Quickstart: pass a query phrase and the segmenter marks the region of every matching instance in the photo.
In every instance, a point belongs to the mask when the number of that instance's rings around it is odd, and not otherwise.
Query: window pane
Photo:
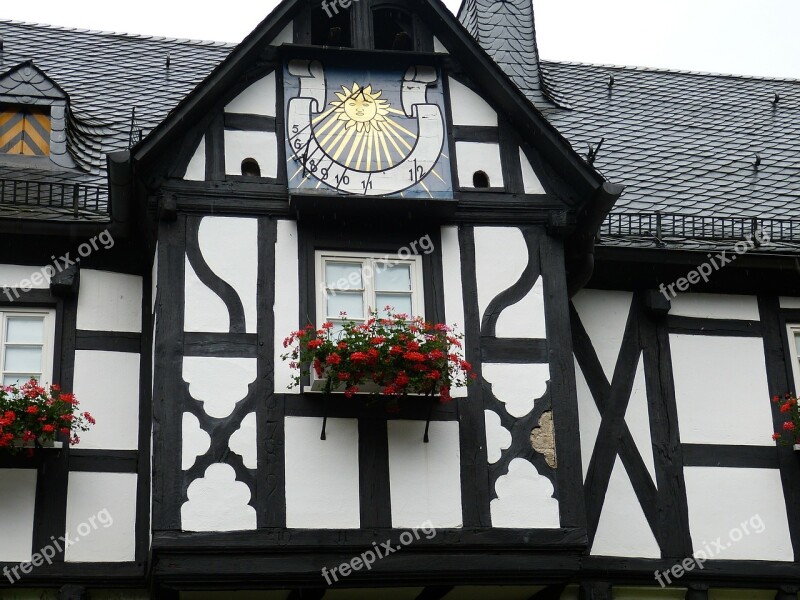
[[[794,338],[795,340],[796,347],[798,352],[798,356],[800,356],[800,334],[795,334]]]
[[[326,275],[326,283],[328,287],[338,289],[353,289],[357,290],[362,288],[361,263],[348,263],[326,262],[325,267]]]
[[[341,311],[346,312],[348,317],[355,319],[360,319],[364,317],[363,295],[362,292],[327,292],[327,315],[330,317],[338,317]]]
[[[8,372],[41,372],[42,347],[20,347],[8,346],[5,350],[5,355],[4,370]]]
[[[43,318],[37,317],[9,317],[7,321],[7,331],[6,342],[11,343],[42,344],[44,333],[44,322]]]
[[[31,373],[23,375],[19,374],[6,374],[3,378],[3,385],[8,386],[16,384],[17,386],[21,386],[32,378],[38,379],[36,381],[41,381],[41,373]]]
[[[410,265],[406,264],[391,265],[384,263],[378,263],[375,273],[375,289],[382,291],[411,291],[411,274]]]
[[[385,314],[384,307],[388,305],[394,308],[394,313],[404,313],[412,317],[412,307],[411,294],[397,294],[377,293],[376,295],[377,307],[381,314]]]

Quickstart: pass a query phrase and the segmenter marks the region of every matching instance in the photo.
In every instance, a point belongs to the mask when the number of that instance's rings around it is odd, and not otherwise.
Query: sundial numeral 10
[[[337,184],[337,186],[342,184],[347,185],[350,183],[349,177],[345,174],[341,174],[343,175],[335,175],[335,179]]]

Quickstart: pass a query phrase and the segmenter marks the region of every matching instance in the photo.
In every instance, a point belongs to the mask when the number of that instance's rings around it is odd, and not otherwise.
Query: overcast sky
[[[764,76],[800,78],[800,0],[534,0],[537,33],[541,55],[548,59]],[[42,0],[15,2],[3,0],[0,18],[75,27],[167,36],[238,42],[258,24],[276,4],[277,0],[224,0],[220,5],[225,11],[200,8],[209,4],[183,0],[135,0],[131,2],[113,2],[93,0]],[[461,0],[444,0],[451,10],[457,11]]]

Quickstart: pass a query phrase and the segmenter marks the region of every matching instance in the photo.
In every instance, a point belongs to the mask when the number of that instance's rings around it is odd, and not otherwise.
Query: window
[[[323,7],[328,7],[328,14],[318,8],[312,9],[311,42],[314,45],[336,47],[351,47],[351,23],[350,10],[339,7],[335,1],[328,4],[323,3]]]
[[[413,29],[411,16],[405,11],[398,8],[380,8],[373,11],[373,20],[374,42],[375,49],[413,51]]]
[[[800,324],[791,324],[787,326],[789,343],[792,360],[792,372],[794,380],[795,393],[800,393],[800,365]]]
[[[44,383],[52,382],[54,321],[53,311],[37,311],[25,309],[2,309],[0,314],[0,379],[3,385],[10,385],[18,382],[23,383],[32,377]]]
[[[50,149],[50,135],[51,129],[49,107],[0,104],[0,153],[33,156],[48,156]]]
[[[335,253],[317,252],[317,279],[318,283],[317,310],[318,324],[330,320],[336,325],[341,324],[340,312],[345,312],[348,318],[355,321],[365,321],[372,309],[383,313],[386,306],[393,306],[395,312],[424,317],[421,256],[377,255],[339,252]]]

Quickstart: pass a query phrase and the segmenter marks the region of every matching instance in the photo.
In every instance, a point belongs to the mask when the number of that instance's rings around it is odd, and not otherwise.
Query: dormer
[[[25,166],[41,166],[47,158],[58,166],[69,167],[75,166],[67,152],[66,120],[68,97],[64,91],[31,61],[25,61],[0,76],[0,161],[20,163]]]

